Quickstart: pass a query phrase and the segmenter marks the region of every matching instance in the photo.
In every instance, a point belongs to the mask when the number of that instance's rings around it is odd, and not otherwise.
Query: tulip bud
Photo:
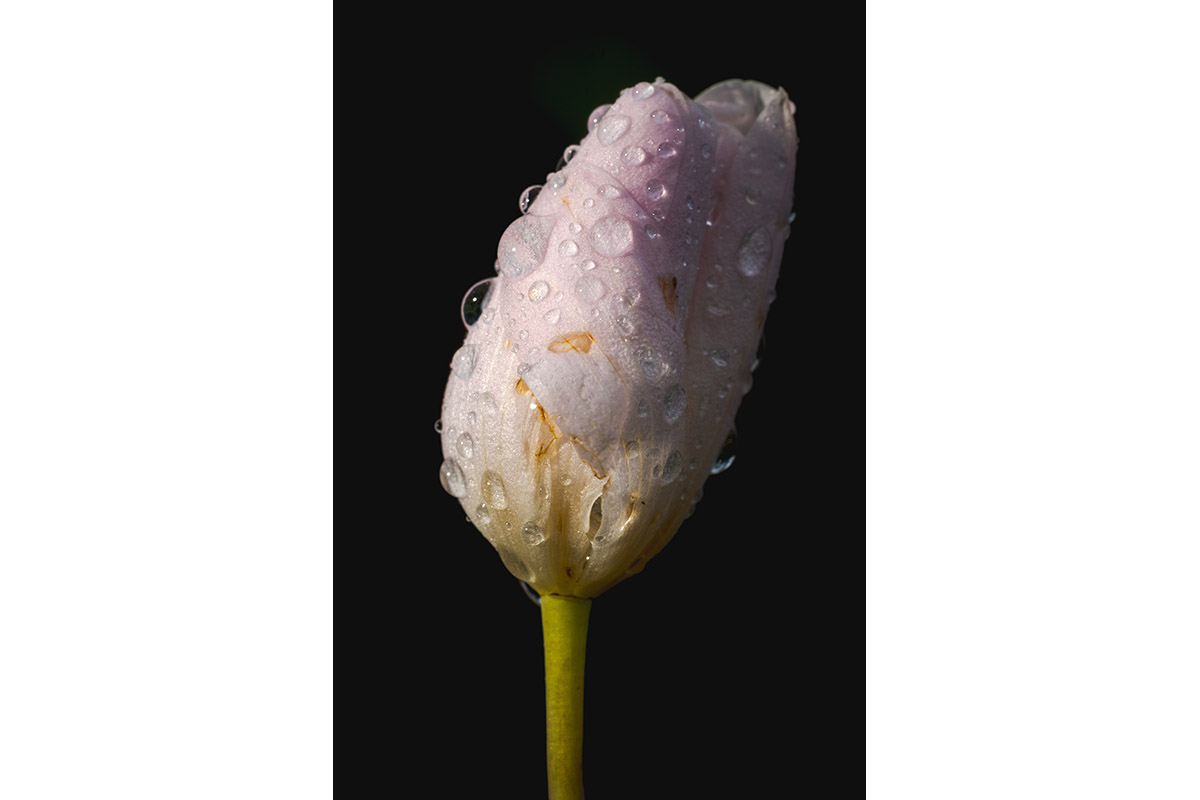
[[[789,229],[797,144],[792,105],[785,92],[753,81],[731,80],[715,85],[692,100],[662,79],[624,90],[616,102],[593,113],[587,136],[533,198],[522,195],[522,215],[501,235],[495,277],[474,287],[464,300],[465,342],[453,357],[441,416],[444,459],[440,480],[496,549],[510,572],[542,593],[592,598],[640,568],[670,540],[697,500],[730,430],[750,375]]]

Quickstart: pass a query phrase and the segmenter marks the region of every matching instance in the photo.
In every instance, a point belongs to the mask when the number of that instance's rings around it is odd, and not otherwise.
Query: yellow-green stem
[[[546,679],[547,770],[550,800],[583,800],[582,761],[583,719],[583,682],[587,629],[591,600],[548,594],[542,596],[540,601],[543,627]]]

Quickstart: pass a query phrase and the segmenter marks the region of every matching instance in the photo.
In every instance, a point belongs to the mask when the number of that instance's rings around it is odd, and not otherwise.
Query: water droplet
[[[615,186],[610,184],[607,184],[599,188],[598,193],[602,196],[608,199],[615,199],[621,197],[621,190]]]
[[[635,356],[644,376],[652,382],[658,380],[666,370],[666,366],[661,355],[650,345],[642,344],[635,349]]]
[[[759,201],[757,191],[752,187],[748,187],[744,193],[744,200],[750,205],[757,205]]]
[[[463,458],[469,460],[473,457],[474,447],[473,437],[467,432],[463,432],[458,437],[456,445],[458,451]]]
[[[654,179],[647,182],[645,189],[647,196],[652,200],[657,200],[662,198],[666,192],[666,188],[662,181]]]
[[[558,190],[565,186],[567,181],[567,177],[565,173],[561,171],[557,171],[547,176],[546,188],[553,190]]]
[[[582,300],[586,302],[593,302],[602,298],[606,291],[606,286],[596,275],[585,275],[578,280],[575,286],[576,295]]]
[[[706,309],[710,315],[717,317],[722,317],[727,315],[730,313],[731,309],[729,305],[718,300],[714,300],[707,305]]]
[[[641,298],[641,291],[635,287],[630,287],[625,294],[625,300],[628,305],[632,307],[636,305]]]
[[[565,257],[570,257],[575,255],[578,253],[579,249],[575,241],[567,239],[561,242],[558,249],[559,255]]]
[[[518,338],[523,342],[527,340],[529,336],[528,330],[522,329],[518,334]]]
[[[535,546],[542,544],[545,540],[544,534],[541,528],[535,523],[530,521],[523,526],[522,532],[528,545]]]
[[[585,208],[589,209],[594,207],[595,202],[593,198],[589,197],[584,200],[583,204]]]
[[[722,447],[711,469],[711,474],[718,474],[728,469],[732,464],[735,458],[736,453],[737,437],[735,430],[730,430],[725,439]]]
[[[621,217],[613,215],[597,221],[590,231],[590,239],[593,249],[600,255],[612,257],[622,256],[633,250],[633,232],[629,222]]]
[[[500,477],[494,472],[489,470],[484,472],[482,478],[483,482],[482,491],[484,502],[493,509],[502,510],[508,507],[505,487]]]
[[[522,376],[528,373],[532,369],[532,365],[528,363],[522,363],[518,365],[517,370],[518,374]]]
[[[656,229],[648,224],[644,226],[644,231],[648,238],[653,239],[658,238],[658,233]]]
[[[582,229],[580,225],[576,222],[572,222],[568,224],[568,229],[571,234],[578,234]]]
[[[626,133],[630,126],[631,121],[629,117],[621,114],[606,114],[596,129],[596,136],[601,144],[608,145],[617,141]]]
[[[663,466],[661,478],[663,483],[669,483],[675,480],[679,475],[682,469],[682,455],[678,450],[674,450],[669,454]]]
[[[646,158],[646,153],[644,149],[636,145],[631,145],[622,152],[622,159],[627,165],[634,166],[642,165]]]
[[[637,100],[644,100],[650,97],[655,93],[655,89],[653,85],[647,82],[640,82],[632,88],[632,96]]]
[[[686,390],[681,384],[675,384],[668,389],[664,396],[663,412],[665,420],[669,423],[673,423],[681,417],[686,407]]]
[[[629,336],[633,334],[635,330],[634,324],[624,315],[618,315],[615,320],[616,326],[623,336]]]
[[[440,418],[435,421],[434,425],[434,429],[436,433],[441,434],[443,430],[442,421]]]
[[[646,417],[649,413],[648,405],[645,398],[640,398],[637,404],[637,412],[639,417]]]
[[[561,314],[560,309],[555,308],[548,311],[543,315],[543,319],[550,324],[555,324],[559,321]]]
[[[481,503],[477,508],[476,511],[477,518],[480,523],[487,524],[491,522],[491,517],[490,512],[486,504]]]
[[[580,149],[579,145],[573,144],[565,148],[556,167],[556,171],[561,170],[575,157]]]
[[[656,208],[651,212],[651,216],[655,221],[660,222],[664,221],[666,214],[660,209]]]
[[[488,278],[473,285],[464,296],[461,306],[461,317],[465,326],[469,328],[479,320],[486,305],[491,285],[495,279]]]
[[[595,261],[589,259],[583,262],[582,267],[581,267],[583,271],[590,271],[595,269],[596,265]]]
[[[448,458],[442,462],[440,470],[440,481],[444,490],[456,498],[460,498],[466,495],[467,491],[466,482],[462,470],[452,458]]]
[[[712,148],[707,144],[702,144],[700,148],[700,153],[702,158],[707,159],[711,158],[712,154]]]
[[[659,109],[651,113],[651,120],[657,124],[662,125],[666,125],[671,121],[671,117],[666,111]]]
[[[465,344],[457,350],[452,359],[451,365],[453,373],[459,378],[465,380],[469,378],[475,367],[476,359],[476,349],[475,345]]]
[[[678,151],[674,144],[665,140],[658,146],[657,150],[658,158],[667,159],[674,157]]]
[[[721,348],[714,348],[710,353],[710,358],[716,366],[723,367],[728,365],[729,355],[727,351]]]
[[[685,202],[687,209],[695,211],[695,203],[692,195],[688,194],[685,198]]]
[[[593,110],[589,116],[588,127],[589,132],[593,131],[598,125],[611,108],[611,104],[606,104],[600,106]]]
[[[765,334],[760,339],[757,347],[755,356],[750,367],[751,372],[756,370],[765,354],[766,343],[765,342]]]
[[[760,226],[752,229],[745,235],[740,244],[736,253],[738,271],[745,276],[750,277],[757,275],[768,265],[772,255],[773,244],[771,236],[767,229]]]
[[[532,204],[536,199],[543,187],[540,185],[534,185],[524,189],[519,198],[519,206],[521,214],[526,214]]]
[[[497,267],[500,273],[508,277],[519,277],[537,268],[544,257],[551,231],[555,221],[553,217],[528,215],[518,218],[508,226],[501,237],[497,253]]]
[[[540,280],[530,285],[528,292],[528,297],[529,301],[535,303],[539,302],[546,297],[550,289],[549,285],[546,281]]]

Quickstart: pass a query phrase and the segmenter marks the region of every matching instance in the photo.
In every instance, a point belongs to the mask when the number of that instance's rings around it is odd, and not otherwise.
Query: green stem
[[[583,680],[587,629],[591,600],[548,594],[541,597],[541,607],[544,641],[546,680],[547,766],[549,800],[583,800],[582,761],[583,715]]]

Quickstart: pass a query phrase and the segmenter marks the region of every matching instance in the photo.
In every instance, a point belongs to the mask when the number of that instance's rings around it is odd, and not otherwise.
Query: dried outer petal
[[[456,357],[443,404],[443,452],[463,476],[457,497],[514,574],[542,592],[592,597],[637,570],[668,541],[693,505],[742,397],[778,270],[790,212],[796,141],[792,105],[784,92],[752,81],[725,81],[692,100],[662,80],[629,89],[597,120],[564,170],[550,176],[535,202],[501,236],[488,316],[470,328],[465,345],[473,357]]]

